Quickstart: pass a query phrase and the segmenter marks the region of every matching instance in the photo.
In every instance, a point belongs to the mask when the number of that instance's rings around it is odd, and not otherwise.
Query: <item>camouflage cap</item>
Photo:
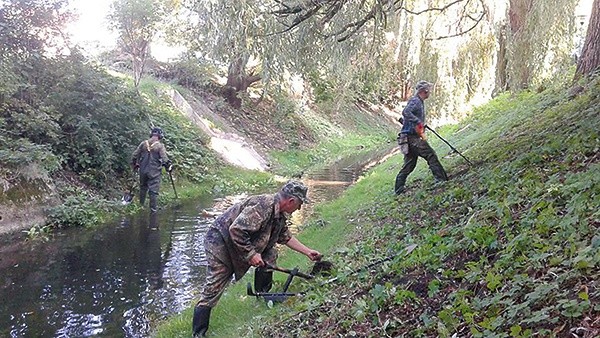
[[[281,188],[281,192],[287,195],[296,197],[305,203],[310,203],[310,201],[307,197],[307,191],[308,189],[302,182],[290,180]]]
[[[418,92],[422,90],[428,90],[432,87],[432,83],[430,83],[424,80],[421,80],[416,84],[415,89]]]

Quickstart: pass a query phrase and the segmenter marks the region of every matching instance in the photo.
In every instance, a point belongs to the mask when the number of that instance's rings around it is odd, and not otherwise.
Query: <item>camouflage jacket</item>
[[[132,165],[138,164],[140,174],[148,174],[149,177],[155,177],[160,176],[162,167],[162,165],[168,161],[167,153],[163,144],[158,141],[152,141],[151,138],[140,143],[140,144],[132,155]]]
[[[249,260],[256,253],[263,254],[274,248],[277,243],[284,244],[288,242],[292,236],[287,225],[285,215],[279,209],[279,194],[274,194],[252,196],[243,201],[232,206],[226,212],[216,219],[209,230],[212,234],[206,238],[215,238],[215,232],[219,232],[218,240],[206,242],[206,249],[226,264],[232,267],[238,281],[250,267]]]

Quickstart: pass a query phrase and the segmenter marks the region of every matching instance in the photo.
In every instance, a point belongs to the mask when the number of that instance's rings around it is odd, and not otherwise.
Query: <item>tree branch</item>
[[[381,19],[384,23],[384,28],[387,21],[387,11],[398,12],[404,11],[409,14],[416,15],[420,15],[429,12],[437,12],[442,13],[454,6],[461,3],[465,3],[460,19],[467,19],[473,21],[472,25],[466,29],[456,33],[435,38],[429,38],[425,40],[438,40],[462,35],[467,33],[474,29],[483,19],[487,13],[483,0],[478,0],[483,9],[480,15],[476,18],[473,17],[473,13],[467,13],[466,8],[472,0],[454,0],[440,7],[429,7],[425,9],[417,11],[406,8],[404,0],[376,0],[370,11],[363,16],[345,25],[333,33],[324,36],[327,38],[334,36],[339,37],[335,40],[342,42],[354,35],[370,21]],[[293,21],[283,30],[268,34],[267,36],[289,32],[311,18],[318,15],[322,15],[320,22],[324,24],[332,21],[335,16],[340,14],[341,10],[348,2],[348,0],[310,0],[302,4],[287,5],[285,0],[274,0],[282,8],[269,12],[277,17],[286,18],[294,17]],[[367,2],[363,0],[359,5],[361,9]]]

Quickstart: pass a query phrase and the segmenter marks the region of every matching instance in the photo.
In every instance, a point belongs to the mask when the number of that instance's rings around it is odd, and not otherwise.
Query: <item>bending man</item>
[[[309,248],[291,235],[286,222],[286,214],[290,214],[301,208],[302,204],[307,202],[307,187],[296,181],[289,181],[275,194],[271,194],[251,196],[245,200],[232,206],[214,222],[207,232],[204,243],[208,264],[206,280],[200,299],[194,308],[193,331],[195,337],[203,336],[208,328],[211,309],[216,305],[224,290],[234,275],[236,280],[240,280],[251,266],[257,267],[254,280],[254,287],[257,292],[268,292],[272,283],[272,272],[267,272],[262,269],[267,263],[275,265],[277,254],[276,244],[283,244],[296,251],[305,255],[312,261],[319,261],[322,255],[317,251]]]

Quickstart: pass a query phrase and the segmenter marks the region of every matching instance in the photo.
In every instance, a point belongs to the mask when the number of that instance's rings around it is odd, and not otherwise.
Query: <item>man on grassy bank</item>
[[[409,174],[415,169],[418,157],[423,157],[427,162],[436,182],[448,181],[447,174],[439,161],[435,152],[429,145],[426,140],[424,132],[425,126],[425,116],[424,101],[429,97],[432,84],[423,80],[418,82],[415,88],[415,95],[408,102],[402,113],[402,120],[403,126],[399,134],[398,141],[401,151],[404,155],[404,163],[395,180],[395,194],[399,195],[404,192],[406,180]]]
[[[158,209],[157,202],[160,188],[162,167],[164,166],[168,172],[172,172],[172,163],[168,158],[165,147],[160,141],[164,136],[161,128],[156,127],[151,130],[150,138],[140,143],[132,155],[131,164],[134,170],[137,170],[139,174],[139,194],[140,204],[144,205],[147,193],[149,193],[149,204],[151,212],[156,212]]]
[[[287,216],[295,211],[300,209],[303,203],[307,203],[307,187],[298,181],[289,181],[275,194],[257,195],[249,197],[243,201],[232,206],[214,222],[207,232],[204,243],[208,265],[206,280],[200,299],[194,309],[193,321],[192,325],[194,337],[204,336],[208,328],[211,309],[215,306],[232,277],[235,276],[235,280],[240,280],[251,266],[256,266],[254,282],[254,287],[257,292],[268,292],[272,285],[272,272],[268,272],[262,268],[268,264],[275,265],[277,257],[276,244],[283,244],[296,251],[305,255],[312,261],[319,261],[322,256],[318,251],[308,248],[291,234],[287,225]]]

